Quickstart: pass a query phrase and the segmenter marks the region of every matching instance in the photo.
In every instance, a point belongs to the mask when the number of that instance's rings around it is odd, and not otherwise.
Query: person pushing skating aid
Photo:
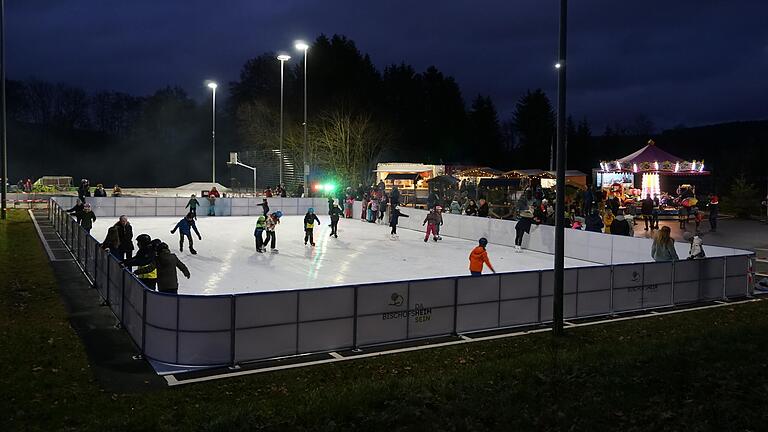
[[[317,216],[314,212],[314,208],[309,208],[304,218],[304,227],[305,233],[304,240],[304,244],[307,245],[308,241],[311,246],[315,246],[313,238],[314,223],[320,224],[321,222]]]
[[[193,240],[191,235],[191,231],[194,230],[200,240],[203,240],[196,226],[194,218],[194,214],[191,212],[178,222],[171,232],[171,235],[175,233],[178,228],[179,232],[179,243],[180,251],[183,252],[184,244],[184,238],[186,237],[189,242],[189,252],[194,255],[197,253],[193,246]]]

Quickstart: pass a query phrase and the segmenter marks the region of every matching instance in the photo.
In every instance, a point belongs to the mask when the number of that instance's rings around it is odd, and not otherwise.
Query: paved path
[[[760,221],[725,218],[718,221],[718,232],[710,232],[709,224],[706,220],[701,224],[700,229],[705,244],[752,250],[756,248],[768,248],[768,224]],[[673,238],[677,241],[682,241],[684,230],[680,229],[678,221],[674,220],[661,220],[660,225],[670,227]],[[635,237],[651,237],[651,231],[644,231],[644,221],[638,220],[635,229]],[[688,231],[693,232],[695,228],[695,224],[691,222],[688,226]]]

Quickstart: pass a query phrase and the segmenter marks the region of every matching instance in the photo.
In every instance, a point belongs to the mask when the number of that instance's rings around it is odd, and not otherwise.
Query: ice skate
[[[279,250],[275,248],[272,248],[270,251],[270,252],[275,254],[279,253]]]
[[[433,241],[436,242],[438,241],[438,237],[433,237]]]
[[[314,247],[317,245],[314,243],[309,244],[312,246],[310,247]]]
[[[196,255],[197,253],[197,251],[195,249],[191,248],[190,247],[190,252],[192,255]]]
[[[515,245],[515,252],[517,253],[521,253],[522,251],[521,246],[517,245]]]
[[[183,249],[183,244],[181,244],[180,247],[180,252],[183,252],[184,248]]]
[[[336,234],[334,234],[334,238],[338,238],[338,235]]]
[[[428,242],[428,238],[426,238],[425,237],[424,242]]]

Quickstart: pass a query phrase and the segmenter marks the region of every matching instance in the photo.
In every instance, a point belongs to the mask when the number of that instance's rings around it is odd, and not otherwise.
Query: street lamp
[[[308,179],[310,170],[308,152],[307,121],[307,69],[308,65],[307,62],[309,45],[302,41],[295,41],[295,48],[300,51],[303,51],[304,55],[304,109],[303,132],[303,136],[304,140],[303,145],[304,173],[303,179],[304,183],[304,189],[306,196],[310,195],[309,183]]]
[[[282,54],[277,56],[277,58],[280,62],[280,128],[279,155],[280,159],[279,164],[279,183],[282,189],[284,184],[283,173],[283,122],[284,100],[284,63],[292,58],[288,55]]]
[[[216,152],[215,137],[215,121],[216,119],[215,112],[216,96],[217,82],[210,82],[206,85],[212,90],[212,183],[216,183],[215,175],[216,157],[215,150]]]
[[[558,88],[557,127],[556,178],[556,202],[555,213],[556,217],[555,240],[553,303],[553,335],[558,336],[563,335],[564,269],[565,226],[564,222],[565,204],[566,135],[566,74],[567,64],[566,59],[567,37],[567,0],[560,0],[558,63]]]
[[[0,219],[6,219],[7,193],[8,176],[7,157],[6,126],[6,106],[5,83],[6,70],[5,69],[5,30],[4,7],[4,0],[0,0],[0,139],[1,143],[0,156],[0,181],[3,183],[0,186]]]

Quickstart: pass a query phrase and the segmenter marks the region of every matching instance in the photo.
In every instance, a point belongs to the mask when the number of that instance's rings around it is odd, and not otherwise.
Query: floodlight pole
[[[566,58],[567,36],[567,0],[560,0],[559,36],[559,50],[558,61],[560,65],[558,69],[558,92],[557,125],[556,179],[555,236],[554,282],[553,311],[553,334],[560,337],[563,333],[564,247],[565,228],[564,224],[565,204],[566,137],[566,73],[567,65]]]
[[[5,64],[5,28],[4,5],[4,0],[0,0],[0,141],[2,141],[2,149],[0,152],[0,179],[3,183],[0,187],[0,219],[6,219],[8,173],[7,158],[6,119],[6,94],[5,79],[6,75]]]

